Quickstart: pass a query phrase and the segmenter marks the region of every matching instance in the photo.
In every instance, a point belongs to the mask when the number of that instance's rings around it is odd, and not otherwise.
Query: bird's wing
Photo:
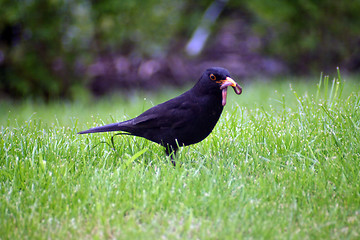
[[[133,124],[138,127],[145,128],[178,128],[190,123],[195,115],[199,110],[199,106],[193,102],[188,99],[184,101],[169,101],[158,105],[146,111],[134,119],[133,120]],[[186,117],[188,116],[194,116],[192,117]]]

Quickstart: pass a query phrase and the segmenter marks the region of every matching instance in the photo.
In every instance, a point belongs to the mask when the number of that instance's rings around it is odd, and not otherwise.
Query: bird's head
[[[222,106],[225,106],[226,104],[227,91],[227,87],[232,86],[236,94],[240,95],[242,93],[242,89],[240,85],[233,80],[230,76],[230,73],[226,69],[218,67],[212,67],[214,68],[210,68],[205,71],[200,79],[199,83],[201,83],[202,87],[208,89],[210,89],[217,92],[217,91],[222,93]]]

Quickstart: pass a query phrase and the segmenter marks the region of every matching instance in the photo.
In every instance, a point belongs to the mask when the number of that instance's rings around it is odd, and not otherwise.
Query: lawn
[[[115,136],[115,151],[110,145],[111,133],[76,135],[77,132],[97,125],[119,121],[134,117],[150,107],[179,94],[179,90],[165,89],[158,94],[150,93],[137,93],[124,98],[119,93],[103,99],[94,99],[84,96],[72,102],[56,102],[45,104],[32,101],[17,102],[1,101],[0,106],[0,239],[278,239],[360,239],[360,89],[358,76],[326,78],[309,77],[305,79],[287,78],[270,81],[254,81],[243,84],[243,95],[237,96],[230,89],[227,104],[219,122],[210,136],[200,143],[180,149],[176,158],[177,166],[173,167],[160,146],[144,139],[128,136]]]

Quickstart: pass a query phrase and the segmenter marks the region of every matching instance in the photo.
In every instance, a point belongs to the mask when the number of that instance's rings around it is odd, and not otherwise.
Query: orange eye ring
[[[214,80],[212,81],[216,80],[216,76],[214,74],[210,74],[210,76],[209,76],[211,80]]]

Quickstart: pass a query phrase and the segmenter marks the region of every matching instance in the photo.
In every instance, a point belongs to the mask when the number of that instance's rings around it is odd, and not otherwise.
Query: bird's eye
[[[212,80],[216,80],[216,76],[214,74],[210,74],[210,79]]]

